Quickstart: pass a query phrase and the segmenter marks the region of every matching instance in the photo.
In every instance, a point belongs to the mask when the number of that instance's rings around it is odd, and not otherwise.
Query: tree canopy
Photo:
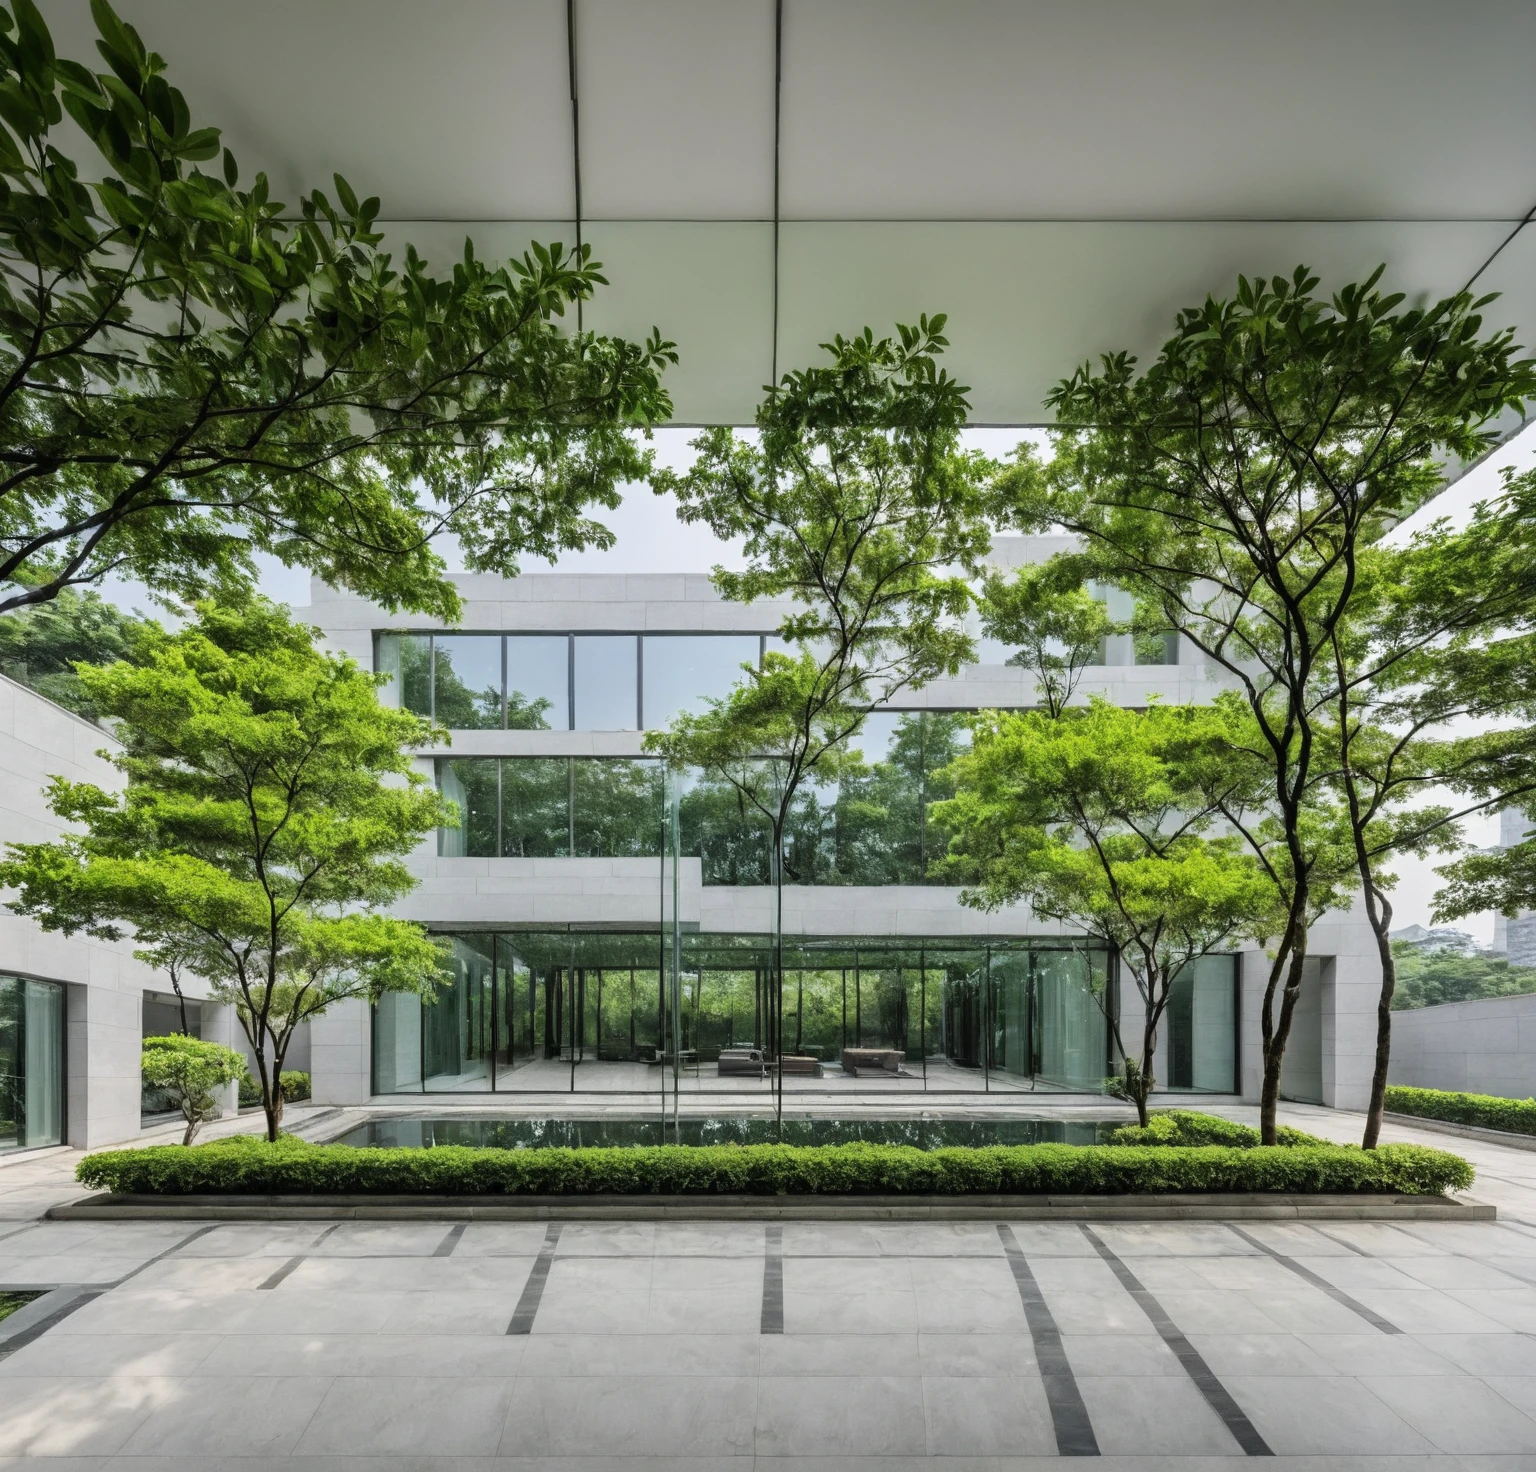
[[[215,127],[195,125],[184,97],[167,79],[165,63],[104,0],[91,0],[105,71],[60,57],[34,0],[17,0],[0,24],[0,610],[42,601],[112,571],[183,599],[250,582],[258,550],[385,604],[452,618],[459,602],[430,539],[439,530],[456,534],[473,569],[512,572],[521,551],[544,555],[612,540],[586,509],[617,504],[619,483],[643,477],[650,460],[633,435],[671,412],[659,375],[677,356],[656,332],[644,345],[573,329],[564,317],[606,281],[588,249],[537,243],[505,265],[481,262],[467,240],[461,259],[436,272],[411,248],[386,250],[379,198],[360,199],[342,176],[288,204],[272,198],[264,173],[241,188],[239,167]],[[71,156],[81,132],[90,153]]]
[[[1099,997],[1125,1068],[1119,1087],[1145,1124],[1159,1028],[1178,975],[1206,955],[1264,939],[1284,920],[1278,892],[1239,835],[1221,829],[1219,806],[1207,792],[1214,752],[1226,748],[1221,713],[1156,704],[1137,712],[1094,697],[1086,706],[1059,712],[994,710],[973,718],[971,749],[949,769],[956,796],[932,809],[934,823],[952,834],[942,870],[968,883],[962,902],[986,910],[1027,900],[1035,916],[1078,926],[1116,950],[1143,1000],[1139,1047],[1127,1047],[1114,998]]]
[[[53,930],[115,939],[132,931],[142,958],[160,966],[172,961],[206,979],[216,1000],[233,1004],[256,1058],[270,1134],[275,1138],[282,1107],[278,1076],[295,1027],[340,1000],[404,990],[432,998],[443,976],[439,949],[422,927],[380,912],[415,884],[403,857],[452,813],[402,750],[430,743],[439,734],[414,715],[378,704],[378,677],[314,647],[312,629],[292,623],[284,610],[258,599],[236,608],[200,604],[195,622],[175,634],[151,626],[135,661],[78,669],[88,697],[115,722],[124,747],[113,759],[126,781],[120,793],[56,777],[48,788],[50,808],[77,829],[50,843],[9,844],[0,882],[19,891],[10,908]]]
[[[1472,461],[1496,441],[1495,419],[1536,393],[1536,363],[1520,357],[1511,330],[1485,333],[1482,312],[1489,300],[1463,292],[1421,307],[1379,287],[1382,271],[1325,297],[1305,266],[1287,277],[1239,279],[1234,295],[1180,312],[1174,335],[1145,369],[1124,352],[1083,367],[1050,395],[1060,428],[1055,457],[1045,468],[1026,446],[997,482],[1000,500],[1025,529],[1064,528],[1082,544],[1062,561],[1079,579],[1120,587],[1135,597],[1139,619],[1173,631],[1240,690],[1251,714],[1256,755],[1269,771],[1268,807],[1283,841],[1289,912],[1275,947],[1259,1020],[1265,1061],[1260,1123],[1266,1140],[1273,1140],[1282,1057],[1301,982],[1314,880],[1331,860],[1308,836],[1337,835],[1337,824],[1316,814],[1342,798],[1320,778],[1318,684],[1331,678],[1333,633],[1342,629],[1358,592],[1358,553],[1437,491],[1449,456]]]

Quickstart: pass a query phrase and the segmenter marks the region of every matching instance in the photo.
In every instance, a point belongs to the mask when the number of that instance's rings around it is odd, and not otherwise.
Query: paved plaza
[[[1043,1224],[1039,1223],[99,1223],[38,1221],[47,1203],[71,1197],[68,1151],[0,1167],[0,1287],[69,1285],[57,1320],[0,1343],[0,1466],[369,1469],[731,1467],[904,1469],[933,1457],[955,1472],[1028,1467],[1071,1454],[1125,1467],[1218,1469],[1272,1454],[1288,1467],[1536,1468],[1536,1153],[1393,1128],[1389,1135],[1461,1148],[1479,1164],[1478,1197],[1499,1204],[1498,1223]],[[1292,1122],[1347,1138],[1357,1117],[1295,1109]]]

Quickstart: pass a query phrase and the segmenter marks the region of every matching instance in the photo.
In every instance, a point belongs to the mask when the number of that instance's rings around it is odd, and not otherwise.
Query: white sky
[[[621,573],[708,572],[715,564],[735,565],[738,549],[715,538],[707,529],[678,522],[671,497],[659,497],[644,486],[631,486],[618,510],[598,516],[616,535],[615,545],[606,551],[574,552],[558,560],[561,571]],[[1498,493],[1502,468],[1529,469],[1536,460],[1535,425],[1516,436],[1393,533],[1394,541],[1443,516],[1458,524],[1467,520],[1475,503]],[[1393,895],[1395,927],[1429,923],[1433,895],[1439,883],[1431,861],[1404,860],[1396,866],[1400,879]],[[309,578],[304,570],[283,568],[275,559],[263,558],[260,586],[268,596],[300,609],[309,603]],[[965,432],[965,445],[997,457],[1007,455],[1021,439],[1038,437],[1019,430],[977,429]],[[653,442],[660,463],[679,468],[687,465],[692,430],[660,429]],[[151,611],[139,588],[120,582],[109,582],[102,590],[114,602]],[[1498,819],[1492,815],[1467,824],[1467,838],[1477,846],[1491,845],[1497,838]],[[1492,939],[1493,915],[1487,914],[1457,922],[1485,945]],[[542,558],[524,558],[524,572],[548,571],[553,565]],[[444,546],[443,553],[455,570],[463,568],[453,548]]]

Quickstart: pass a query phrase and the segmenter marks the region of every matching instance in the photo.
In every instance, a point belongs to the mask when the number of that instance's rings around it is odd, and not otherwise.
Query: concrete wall
[[[140,1132],[140,1053],[143,991],[168,991],[167,978],[134,959],[130,941],[112,943],[51,933],[0,905],[0,971],[66,984],[67,1130],[69,1143],[86,1148],[131,1138]],[[115,789],[121,786],[121,776],[99,752],[117,747],[111,735],[14,681],[0,675],[0,842],[45,842],[60,835],[65,827],[48,811],[43,789],[54,775]],[[187,994],[201,996],[207,989],[192,981]]]
[[[1394,1084],[1524,1099],[1536,1095],[1536,994],[1476,1000],[1394,1012],[1392,1018],[1392,1054],[1388,1080]]]

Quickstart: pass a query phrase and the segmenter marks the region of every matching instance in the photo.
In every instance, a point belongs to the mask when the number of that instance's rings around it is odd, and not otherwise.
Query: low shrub
[[[310,1099],[312,1090],[310,1073],[291,1069],[280,1074],[279,1086],[284,1102],[289,1103],[301,1102]],[[239,1105],[243,1108],[259,1106],[262,1101],[260,1084],[247,1067],[239,1083]]]
[[[1108,1142],[1115,1145],[1170,1146],[1205,1146],[1218,1145],[1244,1149],[1258,1147],[1261,1143],[1260,1131],[1239,1123],[1197,1111],[1170,1109],[1151,1111],[1148,1126],[1128,1125],[1113,1131]],[[1332,1142],[1283,1125],[1277,1131],[1277,1145],[1285,1147],[1330,1147]]]
[[[1393,1145],[1370,1151],[1341,1147],[1146,1147],[1046,1145],[935,1149],[860,1143],[831,1146],[750,1146],[494,1149],[449,1146],[390,1150],[311,1144],[289,1135],[274,1142],[243,1135],[189,1148],[170,1146],[92,1154],[78,1164],[77,1180],[118,1194],[423,1193],[451,1195],[728,1194],[791,1195],[1197,1192],[1374,1193],[1440,1194],[1471,1185],[1473,1169],[1454,1154],[1419,1146]]]
[[[1486,1095],[1394,1086],[1386,1089],[1385,1108],[1391,1112],[1536,1136],[1536,1099],[1518,1100]]]

